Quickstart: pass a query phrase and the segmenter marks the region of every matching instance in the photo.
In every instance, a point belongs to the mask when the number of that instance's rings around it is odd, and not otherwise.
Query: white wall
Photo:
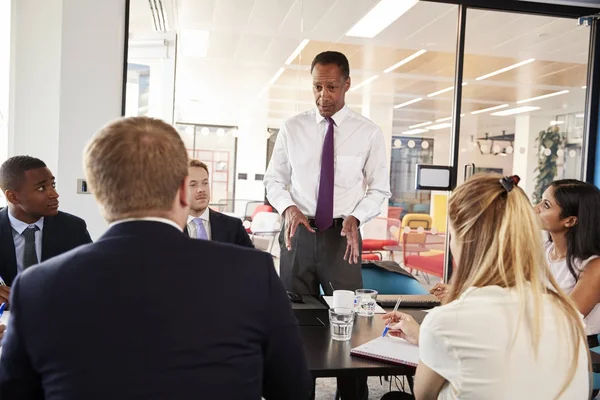
[[[8,151],[8,123],[9,111],[8,107],[9,97],[10,67],[11,39],[11,1],[0,1],[0,163],[4,161],[7,157]]]
[[[15,53],[11,61],[12,75],[9,132],[9,155],[28,154],[43,159],[57,176],[58,189],[61,196],[61,210],[75,214],[85,219],[92,237],[96,239],[105,231],[106,224],[99,212],[93,196],[76,194],[76,179],[84,177],[82,165],[82,150],[95,132],[109,121],[119,117],[121,113],[121,103],[123,67],[125,0],[111,0],[102,2],[101,8],[95,0],[13,0],[15,11],[12,30],[14,35]]]

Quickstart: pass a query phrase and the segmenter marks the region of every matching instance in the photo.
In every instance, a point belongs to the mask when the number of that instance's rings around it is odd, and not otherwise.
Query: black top
[[[85,220],[67,213],[59,211],[57,215],[52,217],[44,217],[44,222],[42,234],[42,249],[41,260],[44,261],[73,249],[81,245],[93,242],[87,230]],[[8,207],[0,210],[0,275],[5,282],[7,286],[12,286],[12,283],[17,274],[17,264],[12,229],[8,215]]]
[[[114,225],[97,241],[25,270],[15,281],[12,290],[11,324],[4,338],[0,366],[0,399],[80,400],[161,399],[260,399],[307,399],[310,392],[310,380],[299,332],[285,290],[275,271],[271,255],[260,251],[202,240],[191,240],[173,227],[160,222],[136,221]]]

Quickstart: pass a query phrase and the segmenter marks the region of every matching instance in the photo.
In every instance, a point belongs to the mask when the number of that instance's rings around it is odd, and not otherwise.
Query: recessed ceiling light
[[[588,87],[585,85],[580,87],[582,88],[580,89],[585,89]]]
[[[411,129],[417,128],[429,125],[433,124],[432,123],[432,121],[428,121],[426,122],[417,124],[409,126],[410,130]]]
[[[416,58],[425,53],[428,50],[423,49],[416,52],[402,60],[384,70],[384,73],[388,73],[411,61]]]
[[[434,122],[442,122],[451,120],[454,117],[448,117],[444,118],[438,119]],[[465,116],[465,114],[460,114],[460,116],[461,118]]]
[[[372,38],[376,36],[407,11],[417,4],[418,0],[381,0],[360,20],[346,33],[346,36]]]
[[[380,75],[375,75],[371,77],[354,86],[351,87],[350,91],[353,91],[376,80],[379,76]]]
[[[422,100],[422,98],[418,98],[411,100],[404,103],[399,104],[392,107],[395,109],[401,108],[409,105],[412,104],[416,103]]]
[[[557,125],[564,124],[564,121],[562,121],[552,120],[551,122],[550,120],[550,125],[553,126]]]
[[[580,114],[576,114],[575,117],[578,118],[584,118],[584,113],[578,113]]]
[[[523,107],[519,107],[507,110],[496,112],[491,114],[491,115],[496,116],[506,116],[511,115],[528,112],[538,110],[540,109],[540,107],[526,106],[521,106]]]
[[[285,63],[286,65],[290,65],[301,52],[309,42],[309,40],[308,39],[304,39],[290,55],[286,61]]]
[[[496,106],[478,110],[471,112],[472,115],[483,113],[490,111],[491,111],[508,107],[510,105],[506,104],[501,104],[503,105]]]
[[[440,94],[451,91],[454,89],[454,86],[453,86],[446,88],[429,94],[426,96],[430,97],[434,97]],[[468,82],[464,82],[463,81],[462,86],[464,86],[468,85]]]
[[[205,30],[183,30],[181,33],[181,48],[183,56],[194,57],[206,57],[208,49],[209,31]]]
[[[547,98],[569,93],[569,90],[563,90],[561,91],[555,92],[544,95],[526,99],[515,102],[518,104],[522,104]]]
[[[534,62],[535,61],[534,57],[526,60],[506,67],[481,76],[476,78],[476,80],[483,80],[496,75],[506,72],[524,65]]]
[[[401,133],[404,135],[413,135],[428,132],[428,130],[427,129],[419,128],[420,129],[416,129],[408,130]]]
[[[448,122],[444,123],[433,125],[427,127],[428,130],[437,130],[451,127],[453,125],[450,123],[446,123]]]

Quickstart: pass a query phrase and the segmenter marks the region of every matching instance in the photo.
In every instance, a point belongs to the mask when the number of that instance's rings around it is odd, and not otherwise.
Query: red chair
[[[399,246],[398,236],[399,237],[400,222],[399,220],[377,217],[367,222],[361,229],[361,233],[363,238],[362,243],[362,258],[364,259],[367,254],[379,253],[385,251],[393,254],[393,250],[385,249],[385,247],[395,247]]]
[[[430,232],[412,230],[402,234],[402,243],[404,267],[409,269],[412,274],[412,269],[423,272],[425,280],[429,283],[429,279],[427,275],[431,275],[443,278],[444,270],[444,253],[439,250],[443,248],[444,238],[443,234],[434,234]]]

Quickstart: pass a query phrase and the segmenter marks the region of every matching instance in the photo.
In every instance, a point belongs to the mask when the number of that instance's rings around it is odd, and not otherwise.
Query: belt
[[[334,218],[332,222],[332,225],[327,229],[338,228],[342,229],[341,228],[343,224],[343,218]],[[316,230],[319,230],[316,225],[315,220],[314,218],[308,218],[308,222],[311,227]]]

